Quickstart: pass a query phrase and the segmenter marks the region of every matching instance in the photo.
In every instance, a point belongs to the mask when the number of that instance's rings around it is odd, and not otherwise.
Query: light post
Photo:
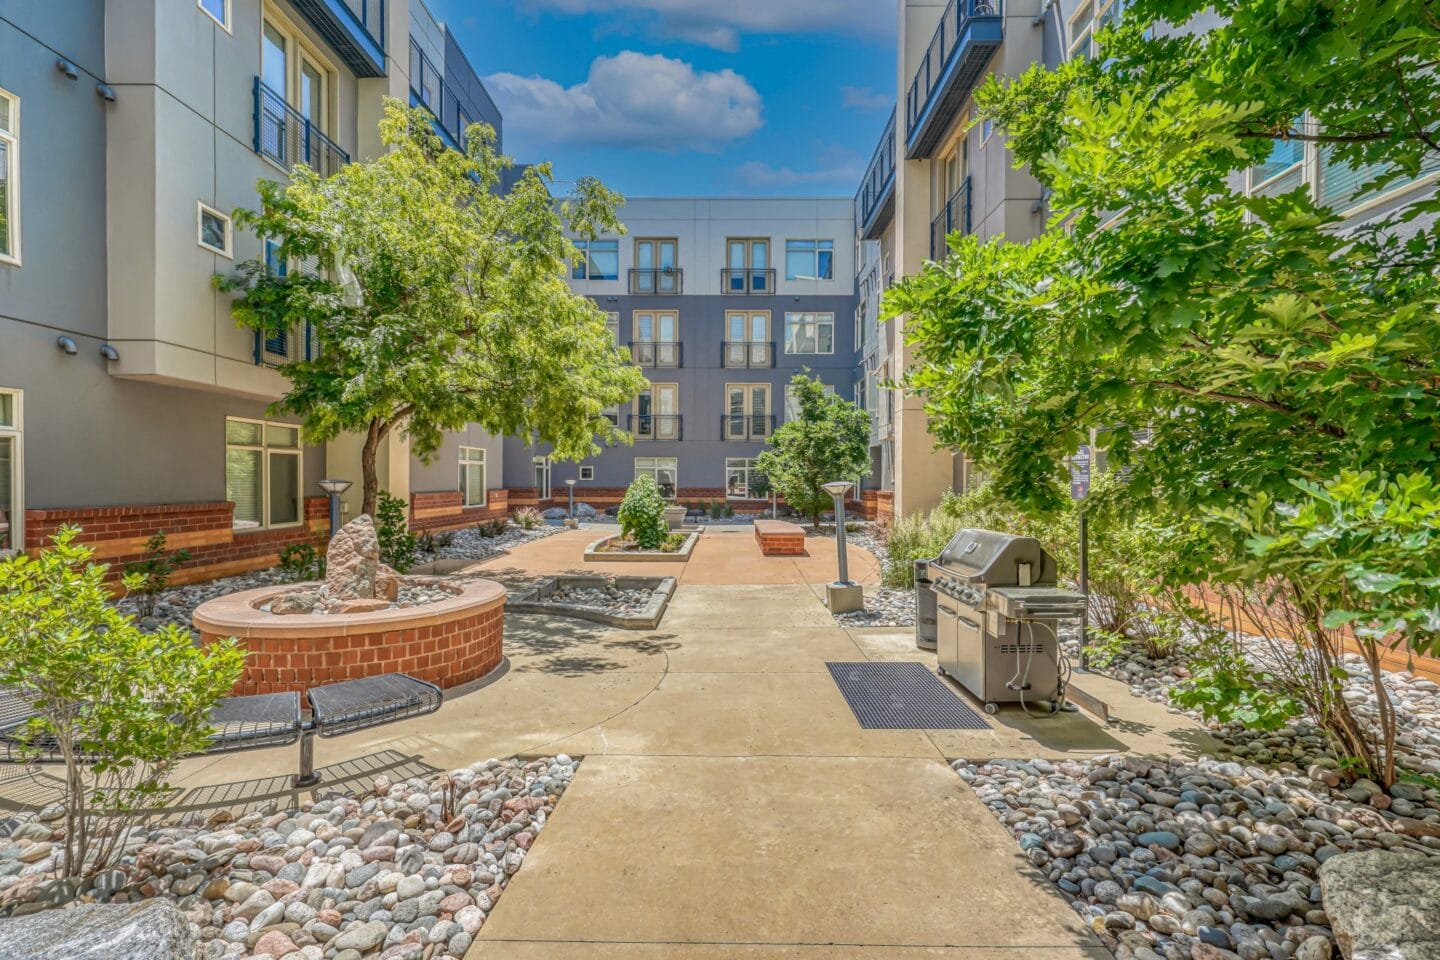
[[[340,526],[341,512],[340,496],[353,485],[352,481],[337,479],[327,479],[316,482],[318,486],[327,494],[329,509],[329,537],[333,539]]]
[[[852,486],[850,481],[834,481],[823,485],[822,489],[831,495],[834,501],[838,563],[838,578],[836,582],[827,585],[827,604],[832,613],[857,611],[863,609],[863,595],[861,586],[850,582],[848,575],[848,562],[845,525],[844,498]]]
[[[570,519],[575,520],[574,497],[575,486],[577,481],[574,478],[570,478],[565,481],[568,489],[568,515]]]

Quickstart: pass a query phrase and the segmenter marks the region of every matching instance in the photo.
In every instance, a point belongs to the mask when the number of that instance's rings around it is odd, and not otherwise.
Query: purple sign
[[[1071,490],[1071,496],[1073,500],[1084,500],[1088,495],[1090,486],[1091,470],[1091,452],[1088,445],[1081,445],[1078,451],[1070,460]]]

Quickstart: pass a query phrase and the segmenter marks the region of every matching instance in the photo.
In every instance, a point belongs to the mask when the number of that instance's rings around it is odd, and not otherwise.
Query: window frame
[[[197,201],[196,224],[197,228],[197,245],[203,249],[233,260],[233,223],[231,217],[202,201]],[[223,223],[225,236],[224,249],[215,248],[204,240],[204,219],[206,214],[212,215]]]
[[[751,495],[750,485],[751,481],[751,476],[755,471],[756,457],[726,457],[724,467],[726,500],[745,501],[757,499]],[[743,491],[739,493],[731,493],[729,482],[732,470],[742,470],[745,478]],[[732,464],[744,464],[744,466],[738,467]]]
[[[260,28],[258,40],[257,63],[263,64],[265,38],[264,27],[268,22],[285,40],[285,89],[278,92],[288,106],[305,116],[306,108],[300,97],[302,71],[307,62],[315,68],[324,86],[321,92],[321,117],[318,122],[311,120],[312,126],[328,138],[336,137],[335,120],[337,112],[338,82],[339,72],[332,61],[317,47],[308,41],[304,33],[288,16],[267,0],[262,5]],[[225,0],[229,4],[235,0]]]
[[[833,281],[835,277],[835,243],[833,239],[803,237],[799,238],[785,238],[785,280],[792,282],[816,282]],[[804,276],[792,273],[790,261],[791,254],[812,254],[812,276]],[[830,256],[829,267],[829,275],[821,275],[820,266],[820,255],[827,252]],[[799,249],[791,250],[793,244],[813,244],[810,250]],[[824,245],[828,244],[828,250]]]
[[[574,281],[591,282],[611,282],[620,280],[619,251],[619,238],[598,238],[591,240],[581,239],[572,241],[583,257],[578,263],[572,263],[570,280]],[[593,248],[598,244],[613,246],[615,268],[613,276],[597,275],[594,271]],[[611,252],[607,249],[601,252]]]
[[[767,382],[749,381],[745,382],[725,382],[722,396],[722,417],[724,422],[723,437],[726,441],[752,441],[768,439],[772,432],[768,421],[764,426],[764,433],[757,437],[750,428],[754,426],[756,418],[762,417],[768,420],[774,416],[773,397],[773,385]],[[732,412],[731,402],[732,393],[740,391],[742,412],[738,415],[743,429],[737,433],[732,430],[737,415]],[[754,408],[757,391],[763,393],[765,413],[757,413]]]
[[[488,507],[488,465],[485,448],[468,445],[460,445],[458,450],[459,480],[459,488],[462,498],[462,507]],[[471,500],[472,493],[469,481],[469,468],[478,465],[480,469],[479,501]],[[474,456],[466,456],[475,454],[479,455],[477,460]]]
[[[661,491],[662,498],[671,501],[677,500],[679,493],[679,458],[674,456],[668,457],[633,457],[634,478],[641,476],[642,462],[647,462],[651,465],[646,469],[649,475],[656,480],[657,486],[661,486],[658,474],[661,469],[667,469],[662,464],[669,465],[674,480],[672,492],[666,497],[662,486]]]
[[[798,404],[795,399],[795,392],[793,386],[789,383],[785,383],[783,392],[781,413],[783,417],[782,422],[790,422],[798,418],[800,411]],[[828,393],[834,395],[836,391],[834,385],[822,382],[822,387]]]
[[[632,413],[639,425],[640,417],[651,417],[651,425],[648,433],[638,430],[632,431],[633,436],[644,439],[675,442],[680,440],[681,426],[681,394],[679,381],[664,381],[662,382],[648,382],[646,386],[639,391],[632,402]],[[666,413],[658,411],[657,399],[660,394],[668,391],[674,396],[673,413]],[[664,422],[655,418],[673,418],[677,423],[663,428],[670,432],[665,435],[660,435]],[[643,398],[648,398],[651,409],[647,412],[642,412],[640,405]]]
[[[581,465],[578,469],[578,481],[594,481],[595,477],[595,469],[594,465]]]
[[[784,334],[784,354],[795,356],[833,356],[836,352],[835,316],[833,312],[817,311],[787,311],[785,315]],[[791,332],[792,318],[802,318],[811,317],[817,325],[815,339],[816,347],[814,351],[792,349],[792,337]],[[830,329],[830,350],[820,350],[819,328],[825,324],[821,318],[828,318]]]
[[[0,98],[8,102],[9,126],[0,129],[0,140],[6,144],[6,160],[5,181],[6,185],[5,238],[8,243],[8,251],[0,251],[0,263],[22,266],[21,248],[20,118],[21,97],[0,87]]]
[[[532,464],[536,483],[537,501],[552,499],[553,489],[553,460],[548,456],[532,458]],[[543,475],[543,485],[541,481]]]
[[[206,0],[196,0],[196,5],[198,9],[228,33],[233,35],[232,20],[233,0],[220,0],[224,13],[223,19],[216,17],[212,11],[205,6]]]
[[[20,388],[0,387],[0,395],[12,397],[12,423],[0,422],[0,437],[12,440],[13,454],[11,484],[13,504],[0,503],[0,509],[9,508],[8,520],[9,526],[7,534],[11,547],[0,547],[0,556],[23,551],[25,543],[24,446],[24,391]]]
[[[228,472],[228,454],[231,449],[257,451],[261,454],[261,522],[255,526],[236,526],[232,515],[232,531],[238,534],[301,527],[306,523],[304,489],[304,441],[300,424],[226,415],[224,444],[227,455],[224,469]],[[271,523],[271,507],[270,460],[272,456],[290,456],[296,459],[297,520],[283,523]],[[232,443],[228,437],[228,427],[231,422],[258,425],[260,429],[260,442],[256,444]],[[296,447],[270,447],[268,433],[271,427],[294,430],[296,434]],[[233,503],[229,498],[227,489],[226,501]]]

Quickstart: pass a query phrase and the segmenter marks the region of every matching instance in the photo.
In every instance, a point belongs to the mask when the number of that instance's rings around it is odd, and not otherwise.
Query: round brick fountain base
[[[421,606],[344,614],[273,614],[258,608],[298,587],[267,587],[219,597],[202,604],[193,615],[193,623],[207,644],[219,638],[237,636],[248,650],[244,672],[233,690],[234,695],[297,691],[340,681],[399,671],[448,689],[483,677],[501,663],[503,652],[503,609],[506,593],[500,584],[481,578],[453,582],[458,591],[453,598]]]

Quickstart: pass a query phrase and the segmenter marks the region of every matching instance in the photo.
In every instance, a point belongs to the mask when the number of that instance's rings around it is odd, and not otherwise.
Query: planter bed
[[[699,530],[688,534],[683,545],[672,553],[658,550],[621,550],[605,551],[604,547],[621,540],[621,534],[611,534],[596,540],[587,546],[583,558],[585,562],[686,562],[690,557],[700,534]]]
[[[659,625],[676,585],[674,577],[617,577],[562,575],[543,579],[531,585],[513,590],[506,602],[506,609],[512,612],[553,614],[591,621],[625,629],[653,629]],[[610,587],[623,593],[645,592],[649,597],[638,611],[624,602],[609,604],[604,597],[575,596],[576,591],[592,591],[603,593]]]

